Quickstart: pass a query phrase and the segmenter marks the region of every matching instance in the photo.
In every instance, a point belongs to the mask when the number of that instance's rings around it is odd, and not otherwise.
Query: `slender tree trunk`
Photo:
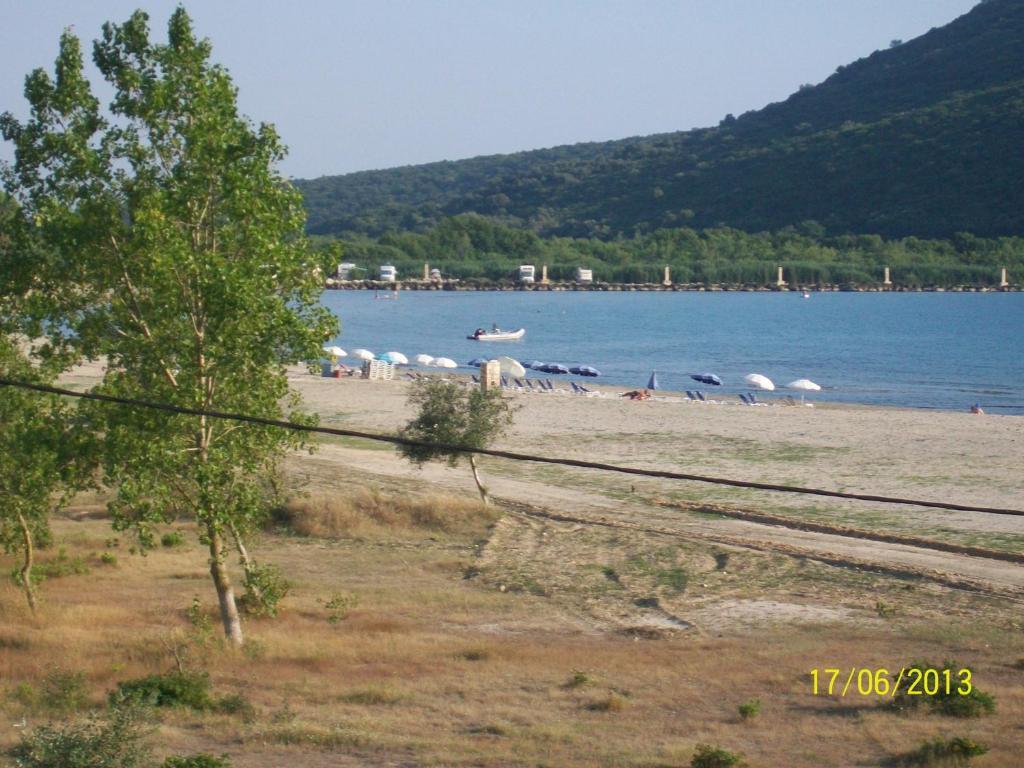
[[[233,523],[229,523],[229,529],[231,533],[241,560],[242,565],[246,576],[246,588],[256,600],[262,600],[262,594],[258,585],[253,578],[255,563],[250,556],[236,527]]]
[[[34,550],[31,531],[20,510],[17,514],[24,542],[24,554],[23,563],[20,573],[24,591],[31,612],[35,615],[37,607],[36,598],[32,581],[32,571],[34,556]]]
[[[208,524],[207,530],[209,541],[211,574],[218,596],[220,611],[226,637],[233,646],[240,647],[244,641],[241,623],[235,600],[235,596],[228,571],[224,561],[225,557],[224,544],[221,535],[212,524]]]
[[[474,478],[483,503],[485,505],[489,505],[489,498],[487,490],[482,483],[478,470],[474,454],[469,454],[469,460]]]

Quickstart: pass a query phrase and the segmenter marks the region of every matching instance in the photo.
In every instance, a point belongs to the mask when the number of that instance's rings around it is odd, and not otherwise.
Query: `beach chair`
[[[511,388],[508,378],[505,374],[500,377],[501,386],[503,389],[507,389]]]
[[[702,392],[704,391],[695,391],[695,393],[698,399],[702,402],[707,402],[706,395]]]
[[[746,405],[753,405],[753,403],[749,400],[745,394],[741,393],[738,396],[741,401]]]
[[[548,387],[548,391],[552,392],[556,392],[560,391],[553,383],[551,379],[546,379],[547,387]]]
[[[574,381],[570,381],[571,388],[574,394],[583,394],[582,389]]]
[[[529,378],[524,378],[523,380],[528,390],[532,392],[532,391],[536,391],[536,390],[532,382]]]
[[[474,375],[471,374],[472,382],[475,384],[479,384],[480,380],[478,376]]]
[[[760,405],[754,393],[748,393],[747,397],[751,405]]]
[[[512,380],[514,383],[515,387],[522,390],[526,390],[525,384],[518,378],[513,378]]]
[[[692,391],[687,390],[685,393],[687,397],[687,399],[691,401],[695,401],[698,400],[697,396]]]
[[[579,393],[589,395],[594,394],[598,393],[588,388],[581,384],[577,384],[576,386]]]
[[[408,372],[404,375],[409,379],[414,381],[418,379],[417,375],[413,372]]]

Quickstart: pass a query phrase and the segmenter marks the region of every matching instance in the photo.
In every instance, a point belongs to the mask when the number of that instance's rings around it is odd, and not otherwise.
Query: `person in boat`
[[[486,333],[486,331],[482,328],[477,328],[474,332],[473,334],[474,338],[478,338]]]
[[[496,333],[500,332],[500,330],[496,323],[492,323],[492,327],[491,331],[492,333]]]

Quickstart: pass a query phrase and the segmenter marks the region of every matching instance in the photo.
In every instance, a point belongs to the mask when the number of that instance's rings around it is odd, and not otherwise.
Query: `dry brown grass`
[[[469,499],[446,495],[432,495],[414,496],[407,494],[388,493],[374,488],[360,488],[344,494],[315,494],[293,498],[286,502],[280,512],[280,519],[299,535],[322,538],[362,538],[411,531],[454,533],[480,533],[501,514],[494,508]]]
[[[489,518],[475,505],[417,499],[358,492],[344,517],[297,515],[297,520],[318,520],[300,537],[269,532],[254,550],[259,558],[279,565],[296,584],[278,619],[247,621],[248,649],[240,654],[196,639],[185,612],[196,594],[217,629],[212,588],[205,574],[205,556],[190,532],[190,545],[131,557],[124,542],[117,550],[120,565],[43,583],[43,611],[33,619],[14,585],[0,584],[0,716],[37,725],[53,713],[26,710],[15,694],[20,683],[39,689],[54,668],[83,673],[88,699],[99,706],[118,681],[173,669],[172,641],[192,637],[189,662],[210,672],[215,695],[241,694],[254,706],[254,718],[173,710],[165,713],[155,743],[166,752],[226,752],[245,768],[411,765],[444,766],[686,766],[698,741],[744,753],[752,765],[800,768],[879,764],[937,735],[966,735],[991,745],[991,753],[975,763],[979,767],[1013,765],[1024,708],[1024,673],[1013,666],[1024,650],[1014,610],[924,589],[908,593],[897,617],[882,622],[873,611],[878,585],[830,571],[835,588],[810,597],[811,581],[798,582],[806,600],[844,601],[853,613],[842,623],[720,628],[667,634],[657,641],[616,633],[587,610],[592,594],[573,590],[573,581],[603,585],[601,549],[578,532],[538,534],[536,541],[502,540],[533,572],[542,592],[500,590],[497,573],[466,579],[464,564],[477,562],[477,538]],[[872,699],[811,696],[807,674],[812,666],[895,666],[918,658],[954,659],[973,668],[977,684],[997,697],[997,714],[974,721],[956,721],[922,712],[894,716]],[[692,589],[673,596],[677,611],[714,607],[714,552],[682,550],[669,553],[701,575]],[[99,520],[59,520],[54,529],[70,556],[89,557],[110,536],[108,524]],[[757,595],[774,559],[753,554],[732,557],[721,587]],[[658,588],[650,569],[630,570],[627,553],[615,565],[624,582],[598,597]],[[333,625],[322,602],[338,592],[356,594],[360,605]],[[764,706],[756,721],[742,722],[736,706],[752,698]],[[16,741],[17,729],[0,728],[0,749]],[[622,539],[619,547],[643,547],[643,541]],[[0,558],[0,572],[10,569],[10,558]],[[652,557],[665,543],[649,542]],[[551,558],[544,547],[563,547]]]

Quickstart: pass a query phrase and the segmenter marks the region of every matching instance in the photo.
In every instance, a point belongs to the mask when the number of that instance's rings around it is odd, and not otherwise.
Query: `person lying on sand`
[[[650,399],[650,392],[646,389],[641,390],[635,390],[623,393],[619,396],[627,397],[632,400],[646,400]]]

